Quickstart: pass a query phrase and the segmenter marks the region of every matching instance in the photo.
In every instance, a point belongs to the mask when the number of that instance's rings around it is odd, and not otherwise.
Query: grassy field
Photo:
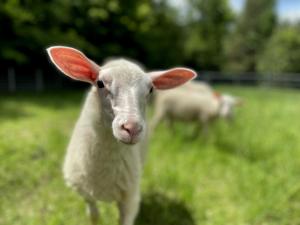
[[[143,199],[139,216],[137,221],[137,225],[263,225],[273,224],[284,225],[300,225],[300,91],[259,88],[219,87],[219,89],[244,97],[245,105],[236,111],[236,120],[231,124],[221,121],[213,125],[207,138],[200,135],[197,139],[192,139],[193,124],[176,123],[176,134],[170,133],[164,124],[160,125],[152,139],[142,184]],[[0,94],[0,225],[77,225],[88,224],[84,203],[78,195],[66,187],[62,179],[61,170],[64,153],[72,128],[77,117],[84,93],[65,92],[50,94],[25,94],[14,96]],[[117,225],[117,212],[113,204],[104,204],[101,209],[103,225]]]

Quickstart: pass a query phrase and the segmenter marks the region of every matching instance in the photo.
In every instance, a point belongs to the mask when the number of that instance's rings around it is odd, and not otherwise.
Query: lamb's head
[[[220,117],[227,119],[231,119],[233,118],[234,110],[235,106],[239,106],[242,105],[242,101],[240,98],[232,96],[233,95],[226,94],[224,94],[220,96],[221,105],[219,113]]]
[[[144,134],[146,126],[145,117],[145,111],[148,98],[151,93],[153,88],[158,89],[168,89],[176,87],[192,79],[196,76],[195,72],[189,69],[183,68],[176,68],[164,71],[158,71],[146,73],[135,63],[122,59],[109,62],[102,67],[99,66],[87,58],[84,54],[77,50],[69,47],[56,46],[47,49],[49,55],[53,63],[66,75],[74,79],[91,83],[98,90],[101,103],[103,106],[103,111],[107,116],[112,124],[113,136],[122,142],[128,144],[134,144],[138,142]]]

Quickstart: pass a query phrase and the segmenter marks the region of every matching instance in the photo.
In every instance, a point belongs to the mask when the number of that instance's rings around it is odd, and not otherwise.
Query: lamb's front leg
[[[96,202],[95,201],[87,200],[86,201],[87,211],[89,218],[90,216],[91,225],[97,225],[99,220],[99,213]]]
[[[122,225],[133,225],[136,217],[139,210],[140,197],[140,193],[138,189],[136,192],[126,195],[122,200],[123,201],[118,202],[119,214],[120,218],[119,219],[119,224]]]

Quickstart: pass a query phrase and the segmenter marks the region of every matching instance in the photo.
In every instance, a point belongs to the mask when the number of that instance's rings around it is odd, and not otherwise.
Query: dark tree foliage
[[[253,71],[265,71],[269,70],[299,72],[298,53],[298,28],[277,29],[273,37],[273,31],[277,24],[275,10],[276,0],[247,0],[243,12],[235,18],[229,6],[229,0],[187,0],[183,6],[175,8],[172,4],[173,0],[53,0],[1,0],[0,5],[0,69],[5,72],[8,67],[13,67],[20,71],[41,68],[49,72],[49,76],[53,71],[49,65],[45,49],[52,45],[65,45],[80,49],[88,56],[100,64],[107,58],[123,56],[137,60],[150,69],[164,68],[185,65],[200,71],[207,70],[224,70],[236,72]],[[272,60],[278,61],[278,67],[272,67]],[[284,59],[285,64],[280,59]]]
[[[257,71],[257,63],[258,57],[263,50],[268,40],[271,35],[273,30],[276,25],[276,21],[275,6],[276,0],[247,0],[243,11],[238,21],[237,20],[236,28],[232,35],[228,38],[227,55],[228,59],[227,70],[234,71],[244,72],[245,71]]]
[[[274,33],[267,44],[265,49],[259,58],[258,63],[258,70],[262,73],[270,72],[277,75],[287,72],[290,73],[300,73],[300,51],[299,53],[300,45],[300,25],[283,25],[278,28]]]
[[[233,16],[227,0],[191,0],[191,12],[193,15],[189,22],[186,35],[187,35],[186,49],[187,58],[188,62],[197,68],[201,69],[210,70],[219,70],[224,62],[224,52],[223,43],[224,39],[228,32],[228,28],[231,22],[232,22]]]
[[[174,13],[168,5],[163,1],[142,0],[138,1],[134,0],[54,0],[50,1],[38,0],[5,0],[0,2],[0,31],[1,35],[0,40],[0,57],[3,65],[36,66],[43,67],[48,62],[46,58],[45,49],[51,45],[65,45],[74,47],[82,50],[89,56],[99,62],[101,62],[108,57],[123,56],[136,59],[150,67],[157,67],[163,65],[173,65],[181,61],[180,57],[177,53],[182,51],[181,30],[172,16]]]

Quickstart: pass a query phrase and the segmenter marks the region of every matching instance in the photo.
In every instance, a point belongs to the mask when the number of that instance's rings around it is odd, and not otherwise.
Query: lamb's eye
[[[111,91],[106,88],[103,82],[104,81],[98,80],[97,83],[97,85],[99,89],[104,89],[104,94],[105,92],[106,96],[112,97],[112,95]]]
[[[151,87],[149,91],[149,93],[150,95],[153,91],[153,87]]]
[[[97,84],[98,88],[104,88],[105,87],[103,81],[99,80],[98,79]]]

